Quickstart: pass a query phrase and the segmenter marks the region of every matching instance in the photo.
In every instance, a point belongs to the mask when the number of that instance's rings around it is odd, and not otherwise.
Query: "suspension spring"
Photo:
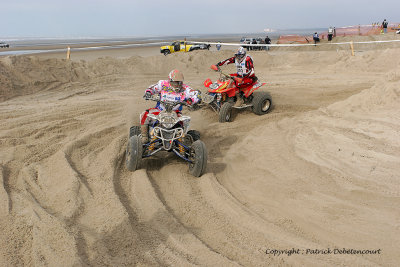
[[[185,148],[180,144],[184,141],[183,140],[181,137],[179,140],[178,138],[178,147],[180,154],[183,154],[185,152]]]
[[[148,147],[148,151],[149,150],[151,151],[155,149],[156,142],[154,142],[157,138],[154,136],[151,141],[151,143]]]

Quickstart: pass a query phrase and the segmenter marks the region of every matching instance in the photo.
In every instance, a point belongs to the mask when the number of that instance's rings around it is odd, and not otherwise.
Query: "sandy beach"
[[[273,48],[269,51],[251,51],[257,77],[268,84],[259,89],[271,93],[274,109],[268,114],[259,117],[247,109],[234,115],[234,122],[219,124],[217,114],[210,109],[183,112],[192,118],[191,127],[199,131],[208,150],[208,165],[206,173],[201,178],[194,178],[188,172],[187,164],[172,154],[164,154],[144,160],[140,170],[129,172],[125,166],[125,152],[129,127],[138,123],[140,112],[154,105],[142,99],[146,87],[168,77],[169,70],[176,68],[184,73],[188,85],[205,92],[204,79],[218,79],[218,74],[210,69],[210,65],[232,56],[234,47],[224,47],[220,52],[215,49],[162,55],[157,46],[149,47],[72,52],[70,61],[65,59],[65,52],[39,54],[32,56],[0,56],[0,240],[0,266],[377,266],[397,266],[399,261],[400,227],[400,43],[356,45],[353,57],[348,45],[287,48]],[[382,36],[337,37],[336,42],[400,39],[395,33]],[[234,65],[224,67],[226,72],[234,73]]]

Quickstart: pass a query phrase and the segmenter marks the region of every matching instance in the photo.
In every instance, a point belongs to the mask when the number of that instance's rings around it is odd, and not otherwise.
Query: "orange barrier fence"
[[[277,42],[277,44],[289,44],[298,43],[303,44],[308,43],[313,41],[313,40],[312,36],[308,36],[292,35],[282,35],[284,36],[280,36]]]
[[[337,28],[335,29],[336,35],[334,36],[347,36],[362,35],[360,36],[377,35],[384,33],[381,25],[375,25],[361,25],[345,27]],[[300,43],[298,44],[307,43],[312,43],[313,41],[312,32],[311,35],[306,36],[294,35],[283,35],[278,38],[277,44],[283,44]],[[387,32],[394,32],[400,28],[400,23],[390,23],[387,28]],[[320,39],[327,39],[328,32],[327,31],[319,33]]]

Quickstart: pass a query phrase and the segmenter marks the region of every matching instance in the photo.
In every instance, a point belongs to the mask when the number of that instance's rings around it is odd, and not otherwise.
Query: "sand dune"
[[[219,124],[213,110],[186,111],[192,118],[192,127],[200,131],[209,153],[208,173],[199,178],[189,176],[186,164],[172,155],[158,156],[144,161],[142,169],[132,173],[126,170],[124,163],[128,128],[138,121],[139,112],[152,105],[142,99],[144,88],[167,76],[172,67],[184,71],[186,79],[194,88],[204,90],[202,83],[207,78],[217,79],[217,74],[208,69],[210,65],[231,55],[230,51],[195,51],[191,53],[127,58],[101,58],[89,61],[71,61],[25,56],[0,58],[0,145],[0,252],[0,265],[5,266],[238,266],[305,266],[335,266],[340,265],[363,266],[395,266],[400,259],[396,245],[400,240],[400,187],[400,128],[399,105],[400,97],[399,48],[372,50],[357,52],[353,58],[347,50],[312,51],[308,49],[292,51],[253,52],[257,76],[268,84],[263,89],[271,93],[275,106],[270,114],[258,117],[249,111],[239,112],[232,123]],[[329,249],[382,250],[377,255],[305,254],[306,249]],[[293,249],[301,249],[304,254],[275,256],[264,252],[268,249]],[[225,71],[234,71],[229,65]]]

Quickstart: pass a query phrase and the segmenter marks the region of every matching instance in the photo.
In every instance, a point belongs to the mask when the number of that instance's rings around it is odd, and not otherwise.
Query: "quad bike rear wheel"
[[[222,106],[219,112],[219,122],[222,123],[226,122],[230,122],[232,118],[232,108],[233,104],[230,102],[225,102]]]
[[[133,135],[135,136],[130,137],[127,145],[126,152],[126,166],[129,171],[134,171],[140,168],[140,165],[142,157],[143,149],[142,142],[139,136],[137,135]]]
[[[262,115],[266,114],[271,110],[272,106],[272,99],[269,93],[261,91],[257,92],[255,92],[253,93],[252,108],[253,112],[258,115]]]
[[[196,177],[200,177],[205,172],[207,164],[207,150],[205,144],[200,140],[198,140],[192,143],[190,154],[190,159],[193,163],[189,163],[189,170],[190,174]]]

